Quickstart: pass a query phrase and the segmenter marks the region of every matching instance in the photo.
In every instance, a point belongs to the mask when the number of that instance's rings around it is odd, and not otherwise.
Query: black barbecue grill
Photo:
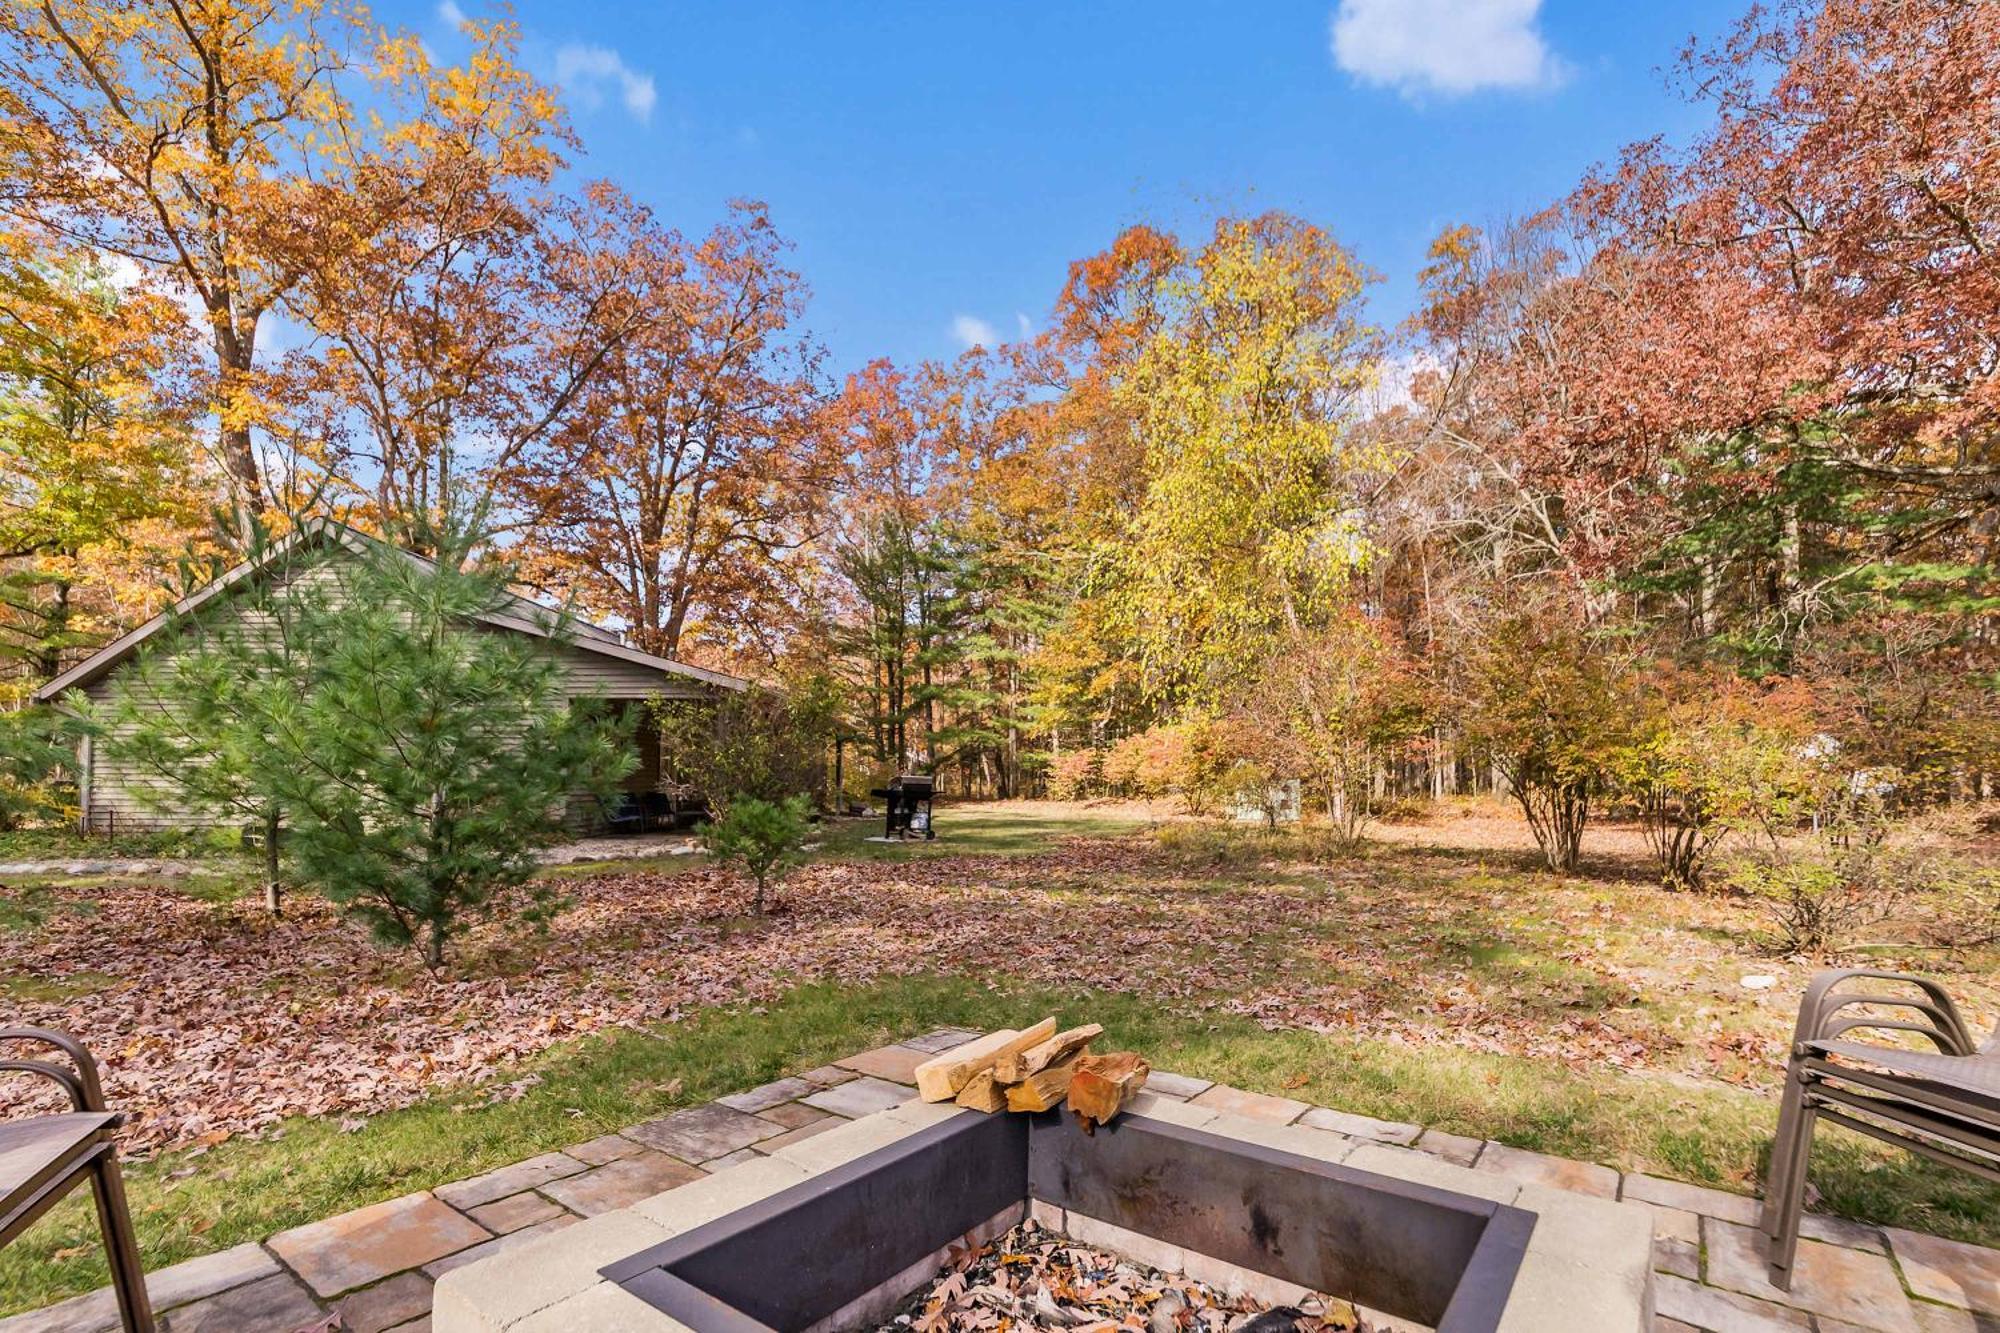
[[[883,798],[886,805],[885,836],[890,837],[935,839],[932,823],[933,778],[929,776],[904,774],[892,778],[886,788],[873,789],[870,794]]]

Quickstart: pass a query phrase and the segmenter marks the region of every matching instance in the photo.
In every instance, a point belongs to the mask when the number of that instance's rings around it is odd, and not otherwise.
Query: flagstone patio
[[[943,1029],[469,1178],[366,1207],[151,1273],[147,1282],[165,1333],[287,1333],[300,1329],[411,1333],[429,1328],[433,1283],[441,1274],[587,1218],[614,1211],[714,1172],[758,1159],[911,1098],[914,1066],[976,1034]],[[1404,1123],[1389,1122],[1159,1071],[1147,1083],[1155,1095],[1276,1124],[1295,1124],[1347,1142],[1349,1163],[1364,1169],[1419,1163],[1423,1154],[1493,1175],[1496,1199],[1548,1188],[1648,1205],[1654,1218],[1655,1333],[1806,1331],[1810,1333],[2000,1333],[2000,1251],[1827,1216],[1808,1216],[1792,1293],[1776,1292],[1765,1280],[1755,1198],[1551,1156]],[[0,1333],[100,1333],[118,1326],[110,1289],[0,1321]]]

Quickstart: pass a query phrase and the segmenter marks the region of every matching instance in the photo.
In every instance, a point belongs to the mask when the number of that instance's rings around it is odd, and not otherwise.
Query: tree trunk
[[[282,887],[279,842],[281,809],[273,804],[266,807],[264,823],[264,855],[266,875],[265,890],[265,907],[273,917],[282,917]]]
[[[231,311],[213,311],[214,345],[218,363],[220,386],[218,445],[229,488],[239,544],[247,548],[264,507],[260,473],[250,426],[242,423],[254,364],[256,323],[252,318],[240,329],[233,325]]]

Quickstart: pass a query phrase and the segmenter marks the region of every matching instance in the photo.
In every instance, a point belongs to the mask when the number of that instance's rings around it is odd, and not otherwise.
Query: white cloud
[[[454,0],[442,0],[437,6],[436,13],[440,22],[455,29],[463,26],[467,21],[467,15]]]
[[[1541,0],[1342,0],[1332,20],[1331,41],[1336,66],[1365,83],[1396,88],[1407,96],[1428,93],[1459,95],[1487,89],[1528,90],[1555,88],[1567,80],[1571,68],[1549,47],[1538,25]]]
[[[615,84],[621,104],[629,113],[642,122],[649,121],[657,99],[654,78],[630,68],[619,53],[611,48],[585,43],[567,43],[557,50],[555,60],[555,80],[572,94],[582,107],[593,108],[602,105],[607,87]]]
[[[994,326],[988,322],[975,316],[961,313],[954,316],[952,327],[952,335],[968,348],[980,347],[993,348],[1001,346],[1001,340]]]
[[[1034,329],[1033,323],[1025,313],[1017,311],[1015,316],[1020,337],[1025,340],[1032,336]]]

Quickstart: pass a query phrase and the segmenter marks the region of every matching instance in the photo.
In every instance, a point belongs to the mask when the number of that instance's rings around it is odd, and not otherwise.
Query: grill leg
[[[136,1241],[116,1159],[107,1152],[92,1165],[92,1183],[102,1236],[113,1277],[113,1283],[125,1333],[154,1333],[155,1328]]]

